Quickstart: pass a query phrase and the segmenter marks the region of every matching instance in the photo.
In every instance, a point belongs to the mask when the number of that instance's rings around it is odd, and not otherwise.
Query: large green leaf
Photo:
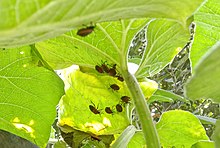
[[[220,102],[220,77],[219,78],[220,70],[220,43],[217,43],[216,45],[212,47],[209,51],[200,61],[195,69],[195,73],[188,83],[186,85],[185,90],[186,88],[185,95],[191,99],[208,98],[212,98],[214,101],[219,102]]]
[[[220,1],[218,0],[208,0],[199,10],[199,11],[195,13],[194,18],[196,25],[196,31],[193,45],[191,51],[190,56],[192,63],[192,67],[195,68],[195,66],[203,55],[218,41],[220,40],[220,10],[218,9],[220,6]]]
[[[176,22],[169,20],[161,19],[157,19],[155,20],[150,22],[147,28],[146,39],[147,37],[147,47],[144,53],[144,55],[142,61],[138,70],[135,75],[138,77],[148,76],[152,76],[157,73],[165,67],[174,57],[182,48],[186,43],[188,40],[189,36],[189,32],[187,28]]]
[[[170,111],[163,113],[160,120],[157,124],[156,126],[160,139],[161,144],[164,148],[175,146],[173,147],[179,148],[183,147],[188,148],[192,146],[192,145],[200,140],[207,140],[209,139],[207,135],[206,134],[205,130],[202,125],[196,117],[192,114],[188,112],[179,110],[173,110],[175,111]]]
[[[189,148],[193,145],[195,148],[199,146],[199,145],[203,143],[201,140],[208,140],[208,138],[203,127],[199,121],[195,116],[188,112],[179,110],[174,110],[176,111],[170,111],[163,113],[160,120],[157,124],[156,126],[160,139],[161,145],[165,148],[170,148],[174,146],[176,148],[183,148],[181,147]],[[145,140],[144,139],[143,134],[140,130],[140,132],[136,132],[132,139],[131,140],[127,146],[131,148],[136,147],[142,147],[146,146]],[[206,145],[211,146],[214,144],[212,143],[205,143]],[[197,143],[194,145],[192,144]]]
[[[65,126],[71,127],[78,130],[92,133],[98,135],[106,135],[118,133],[122,131],[129,125],[129,121],[126,115],[126,108],[121,101],[121,96],[129,96],[125,83],[107,75],[100,75],[98,72],[93,74],[89,74],[83,73],[78,70],[75,70],[69,75],[70,79],[70,87],[66,91],[65,96],[61,99],[60,103],[59,120],[59,126],[61,126],[63,131],[68,132],[72,132],[65,128]],[[94,106],[94,108],[100,111],[100,114],[94,114],[90,109],[90,105]],[[117,91],[115,91],[109,86],[112,84],[116,84],[121,88]],[[116,108],[116,104],[122,104],[122,112],[118,112]],[[113,113],[109,115],[104,109],[109,106]]]
[[[72,31],[53,39],[42,42],[37,43],[36,47],[39,51],[44,59],[55,69],[59,69],[70,66],[70,65],[75,64],[82,66],[93,68],[97,64],[101,65],[101,61],[107,61],[108,64],[116,64],[121,67],[121,63],[125,64],[126,60],[127,52],[130,45],[131,41],[134,36],[139,30],[145,26],[149,19],[145,19],[141,20],[129,20],[123,21],[125,20],[114,22],[108,22],[97,24],[95,28],[94,27],[94,32],[85,37],[77,36],[77,30]]]
[[[193,0],[195,1],[187,0],[178,0],[174,1],[166,0],[140,0],[136,1],[126,0],[110,0],[106,1],[100,0],[55,0],[21,1],[11,0],[13,1],[4,0],[0,0],[0,47],[6,47],[19,45],[28,44],[47,39],[59,35],[79,26],[91,23],[107,21],[112,20],[116,20],[129,18],[160,17],[164,17],[174,19],[184,24],[186,20],[198,7],[204,0]]]
[[[121,99],[122,96],[130,96],[126,86],[125,82],[118,81],[115,77],[111,77],[104,73],[100,74],[94,70],[89,73],[84,73],[78,70],[73,70],[69,75],[68,72],[66,77],[69,77],[69,80],[65,81],[69,86],[66,90],[66,95],[61,99],[60,104],[60,109],[59,113],[60,117],[59,121],[59,125],[64,132],[72,132],[73,130],[71,128],[76,129],[81,131],[88,132],[98,135],[106,135],[119,133],[123,131],[129,124],[130,117],[126,115],[130,113],[131,108],[128,107],[133,105],[131,100],[128,104],[124,103]],[[152,95],[156,89],[157,84],[153,81],[147,81],[145,82],[140,82],[140,85],[143,91],[146,98]],[[91,105],[100,110],[100,114],[95,114],[91,111],[89,107]],[[116,91],[109,86],[112,84],[116,84],[121,88]],[[118,112],[116,107],[117,103],[121,105],[123,110],[122,112]],[[104,108],[109,107],[113,112],[112,114],[108,114]],[[67,127],[72,127],[68,129]]]
[[[0,129],[8,131],[31,141],[41,147],[45,147],[49,138],[50,134],[51,126],[56,115],[56,106],[59,100],[64,92],[63,87],[63,83],[57,75],[53,72],[46,69],[42,67],[38,67],[36,63],[36,58],[32,54],[31,47],[27,46],[14,49],[0,49],[0,82],[1,86],[0,91]]]

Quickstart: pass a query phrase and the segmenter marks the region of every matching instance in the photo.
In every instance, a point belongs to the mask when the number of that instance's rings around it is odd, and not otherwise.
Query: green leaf
[[[145,0],[134,1],[126,0],[120,1],[110,0],[106,1],[100,0],[80,0],[82,1],[74,0],[39,0],[35,2],[29,1],[16,1],[0,0],[0,18],[1,16],[0,25],[0,47],[5,47],[14,46],[33,43],[57,36],[71,30],[72,29],[92,22],[94,23],[106,21],[133,18],[159,17],[168,18],[174,19],[184,24],[189,16],[194,12],[203,1],[204,0],[193,0],[195,1],[187,0],[182,1],[180,0],[173,1],[167,0],[155,0],[157,1]],[[181,9],[178,7],[181,6]]]
[[[158,89],[158,85],[155,81],[145,78],[146,79],[142,79],[142,81],[139,81],[139,84],[141,88],[145,98],[147,99],[151,97],[157,90]]]
[[[181,96],[175,94],[171,92],[161,89],[157,89],[155,93],[147,100],[149,104],[150,103],[151,103],[155,101],[168,102],[172,102],[177,100],[185,102],[189,102],[189,101]]]
[[[148,76],[152,76],[157,73],[165,67],[174,57],[182,48],[186,43],[188,40],[189,36],[189,32],[187,28],[176,22],[169,20],[161,19],[157,19],[150,22],[147,28],[146,39],[147,37],[147,45],[142,61],[138,70],[135,75],[139,78],[140,77]]]
[[[0,82],[1,86],[0,90],[1,94],[0,101],[1,114],[0,115],[0,128],[15,134],[26,139],[27,139],[41,147],[45,147],[50,136],[51,126],[56,115],[56,106],[59,100],[64,92],[63,87],[63,83],[57,75],[53,72],[41,67],[36,67],[36,57],[32,56],[32,51],[30,46],[26,46],[18,48],[10,49],[0,49]]]
[[[213,141],[208,141],[202,140],[198,142],[194,144],[193,144],[191,148],[215,148],[214,143]]]
[[[75,64],[91,68],[98,64],[99,66],[102,62],[107,61],[108,65],[113,63],[119,65],[117,66],[122,66],[121,63],[125,63],[128,50],[132,39],[137,32],[145,26],[149,19],[140,19],[138,20],[125,20],[114,22],[108,22],[97,24],[92,33],[85,37],[77,36],[77,30],[74,30],[63,35],[46,41],[37,43],[36,47],[39,51],[44,59],[55,69],[61,69],[69,66]]]
[[[135,126],[131,125],[127,127],[117,139],[115,142],[112,146],[112,148],[120,148],[118,147],[123,148],[127,148],[127,145],[130,141],[134,135],[136,131],[136,130]]]
[[[218,9],[220,6],[220,1],[218,0],[209,0],[195,13],[194,17],[194,21],[196,24],[196,31],[195,35],[194,40],[190,54],[191,61],[193,69],[194,71],[195,66],[196,66],[200,59],[216,42],[220,40],[220,15],[220,10]]]
[[[164,112],[161,117],[160,121],[156,124],[157,129],[160,139],[161,145],[164,147],[170,147],[175,146],[176,148],[185,147],[191,147],[192,145],[200,140],[209,140],[208,136],[206,134],[205,130],[202,125],[199,121],[194,115],[189,112],[179,110],[176,110],[172,111]]]
[[[214,139],[215,143],[215,148],[216,148],[220,147],[220,120],[217,120],[216,124],[215,127],[216,125],[213,136],[212,135],[212,139]]]
[[[137,131],[139,132],[136,132],[130,141],[128,145],[128,148],[142,148],[146,147],[146,144],[143,133],[142,131]]]
[[[106,135],[118,133],[122,132],[129,124],[129,120],[127,119],[126,112],[126,105],[119,99],[123,96],[130,96],[124,82],[119,81],[115,78],[107,75],[102,75],[97,72],[92,74],[88,74],[78,71],[80,70],[75,70],[69,75],[70,81],[70,86],[71,87],[67,88],[65,96],[61,99],[60,103],[59,120],[59,125],[65,130],[66,125],[78,130],[95,134],[96,135]],[[121,88],[115,92],[110,86],[112,84],[116,84]],[[122,108],[122,112],[118,112],[116,108],[116,104],[121,104]],[[101,112],[96,114],[90,109],[90,105]],[[113,113],[109,115],[104,109],[109,106]],[[67,129],[66,132],[72,132]]]
[[[219,42],[210,49],[208,53],[202,58],[195,69],[195,72],[193,76],[190,80],[186,85],[185,90],[185,95],[191,99],[196,100],[194,99],[203,98],[211,98],[216,102],[220,102],[220,91],[219,93],[220,85],[220,76],[219,78],[220,70],[220,42]]]

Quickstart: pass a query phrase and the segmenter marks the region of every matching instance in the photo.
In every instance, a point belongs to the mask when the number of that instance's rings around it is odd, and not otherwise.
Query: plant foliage
[[[66,145],[73,147],[141,147],[145,146],[151,148],[186,147],[198,148],[219,146],[219,120],[215,120],[219,117],[219,64],[218,59],[220,54],[219,50],[219,12],[217,8],[220,4],[217,0],[186,0],[182,1],[156,0],[142,0],[136,1],[124,0],[113,1],[91,0],[63,0],[13,1],[1,0],[0,5],[0,85],[0,129],[5,131],[0,132],[0,148],[8,145],[6,138],[9,132],[26,139],[40,147],[46,147],[47,143],[51,143],[51,139],[57,140],[53,147],[66,147]],[[212,135],[216,123],[216,129]]]

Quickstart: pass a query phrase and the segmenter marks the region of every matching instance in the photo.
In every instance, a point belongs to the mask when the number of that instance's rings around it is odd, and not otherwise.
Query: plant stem
[[[125,81],[132,96],[132,98],[138,114],[142,127],[142,130],[146,141],[147,147],[148,148],[161,148],[158,135],[152,119],[151,114],[146,102],[145,98],[139,85],[135,77],[126,70],[122,72],[125,79]]]

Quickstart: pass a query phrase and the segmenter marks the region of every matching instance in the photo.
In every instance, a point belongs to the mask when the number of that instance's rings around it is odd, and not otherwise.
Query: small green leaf
[[[147,28],[146,39],[147,37],[147,47],[144,53],[142,61],[138,70],[135,75],[139,78],[140,77],[148,76],[152,76],[157,73],[165,67],[174,57],[182,48],[186,43],[188,41],[189,35],[189,31],[185,27],[178,23],[170,20],[161,19],[157,19],[150,22]]]
[[[150,98],[155,92],[155,90],[156,92],[158,88],[158,84],[154,81],[146,78],[145,79],[141,79],[143,80],[139,82],[139,84],[146,99]]]
[[[161,145],[164,147],[170,147],[175,146],[176,148],[183,147],[191,147],[192,145],[200,140],[209,140],[208,136],[206,134],[205,130],[202,125],[199,121],[194,115],[189,112],[178,110],[173,110],[175,111],[171,111],[165,112],[163,113],[160,120],[157,124],[156,126],[160,139]]]
[[[0,128],[15,134],[26,139],[32,142],[41,147],[45,147],[50,136],[51,126],[56,115],[56,106],[64,91],[63,87],[63,83],[59,77],[53,72],[41,67],[36,67],[36,57],[32,56],[32,51],[30,46],[26,46],[18,48],[10,49],[0,49],[0,82],[1,86],[0,91],[1,96],[0,99],[0,106],[1,110],[0,119]]]
[[[193,70],[199,61],[202,56],[218,41],[220,40],[220,28],[219,24],[220,20],[220,10],[218,9],[220,6],[220,1],[218,0],[209,0],[195,13],[194,17],[194,21],[196,24],[196,31],[194,39],[194,44],[193,42],[192,48],[190,53],[190,57],[192,65]]]
[[[161,89],[157,89],[157,91],[148,99],[148,103],[154,102],[155,101],[168,102],[172,102],[177,100],[185,102],[187,102],[189,101],[181,96],[175,94],[171,92]]]
[[[126,0],[120,1],[110,0],[106,1],[100,0],[80,0],[82,1],[74,0],[55,0],[21,1],[16,1],[0,0],[0,47],[4,47],[15,46],[34,43],[40,41],[57,36],[71,30],[72,29],[86,24],[106,21],[113,20],[137,18],[156,17],[170,18],[185,24],[186,21],[203,1],[204,0],[183,0],[185,1],[178,0],[174,1],[166,0],[158,0],[154,1],[148,0],[140,0],[136,1]],[[181,9],[179,8],[181,5]]]
[[[216,102],[220,102],[220,84],[220,76],[219,78],[220,70],[220,42],[219,42],[210,49],[208,53],[202,58],[195,69],[195,72],[193,76],[190,80],[186,85],[185,90],[186,88],[185,95],[188,97],[193,100],[201,98],[211,98]]]
[[[208,141],[202,140],[198,142],[194,144],[193,144],[191,148],[215,148],[214,143],[213,141]]]

